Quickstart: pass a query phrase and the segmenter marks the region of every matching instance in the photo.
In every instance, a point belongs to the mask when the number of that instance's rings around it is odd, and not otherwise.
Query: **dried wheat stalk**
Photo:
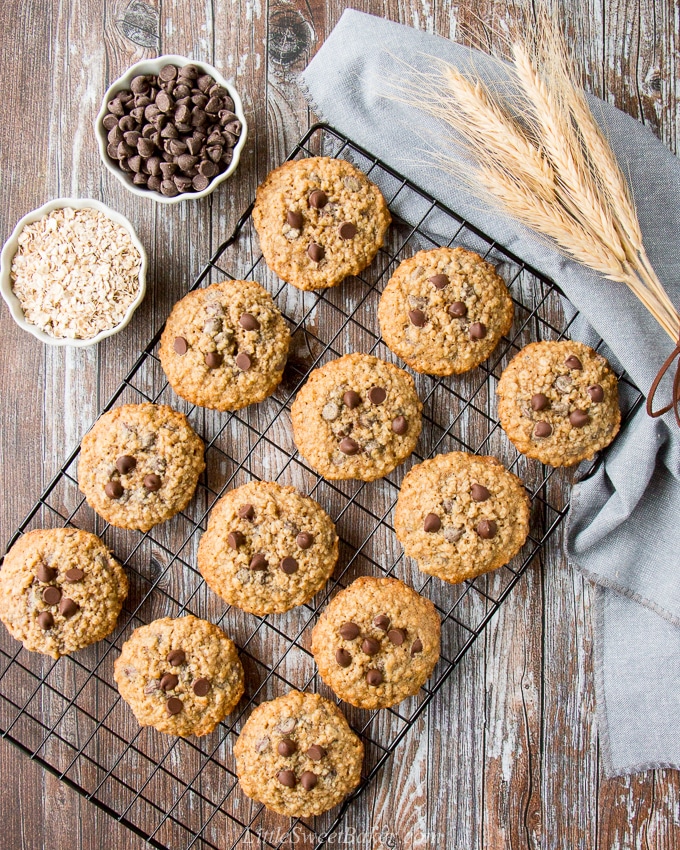
[[[504,211],[553,242],[567,255],[613,280],[627,285],[676,343],[680,336],[680,318],[647,258],[629,188],[610,147],[595,120],[580,87],[560,33],[546,13],[542,13],[534,28],[524,28],[522,36],[512,38],[510,71],[519,93],[510,106],[478,80],[473,80],[443,62],[438,73],[427,74],[410,69],[409,79],[396,84],[398,98],[440,119],[453,130],[471,155],[472,165],[462,165],[458,157],[441,150],[435,156],[440,166],[481,190]]]

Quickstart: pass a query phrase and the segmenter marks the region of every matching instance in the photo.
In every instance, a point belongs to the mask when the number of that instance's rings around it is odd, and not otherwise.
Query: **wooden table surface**
[[[66,455],[78,442],[140,350],[216,245],[216,234],[228,232],[270,167],[279,163],[313,118],[293,80],[333,28],[346,4],[341,0],[230,0],[155,0],[148,4],[118,0],[16,0],[0,4],[3,73],[0,100],[0,235],[4,240],[20,216],[51,198],[70,195],[101,199],[131,219],[150,254],[149,296],[125,332],[92,351],[45,347],[16,327],[4,306],[0,311],[1,464],[0,537],[3,545]],[[675,771],[652,771],[625,778],[604,778],[594,714],[592,588],[565,563],[558,538],[532,567],[406,739],[397,758],[355,806],[347,824],[375,828],[373,840],[353,846],[471,850],[475,848],[671,848],[680,847],[680,778]],[[179,53],[210,62],[237,81],[251,130],[238,175],[208,200],[168,207],[136,199],[101,167],[91,128],[104,88],[132,63],[158,53]],[[677,3],[672,0],[564,0],[556,4],[576,54],[585,66],[589,89],[647,123],[675,151],[680,123]],[[145,843],[3,741],[0,745],[2,847],[9,849],[142,848]],[[510,3],[503,0],[357,0],[354,7],[446,36],[492,42]]]

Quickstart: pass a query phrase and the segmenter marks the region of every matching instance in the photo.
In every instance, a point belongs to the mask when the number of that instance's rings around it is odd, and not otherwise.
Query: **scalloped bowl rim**
[[[146,293],[146,277],[148,262],[145,250],[132,225],[126,217],[97,200],[62,197],[48,202],[28,213],[19,220],[3,247],[0,257],[0,292],[16,324],[45,344],[56,346],[71,346],[81,348],[92,346],[120,331],[128,325],[135,311],[141,303]],[[96,336],[86,339],[58,338],[51,336],[26,319],[19,300],[12,290],[11,275],[12,262],[18,248],[18,237],[26,225],[34,222],[53,211],[65,207],[76,209],[96,209],[124,228],[131,238],[132,243],[138,251],[141,259],[138,277],[139,283],[138,294],[128,308],[121,322],[113,327],[99,332]]]
[[[167,54],[154,58],[142,60],[134,64],[108,87],[104,95],[100,109],[94,121],[94,128],[101,160],[109,172],[131,192],[140,197],[149,198],[159,203],[173,204],[188,200],[195,200],[211,194],[218,186],[232,175],[238,167],[242,150],[246,142],[248,128],[241,99],[236,88],[213,66],[200,60],[196,60],[174,54]],[[142,74],[157,74],[166,63],[182,67],[193,63],[226,89],[234,103],[234,111],[242,125],[239,140],[233,150],[232,161],[225,171],[215,177],[205,189],[199,192],[184,192],[175,197],[167,197],[152,190],[139,188],[128,178],[127,174],[111,162],[106,151],[108,142],[107,133],[103,125],[103,120],[107,113],[107,104],[120,90],[128,88],[131,81],[135,76]]]

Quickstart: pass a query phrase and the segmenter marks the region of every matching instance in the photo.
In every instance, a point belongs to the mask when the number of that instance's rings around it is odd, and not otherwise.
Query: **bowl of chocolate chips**
[[[247,127],[239,94],[213,66],[176,55],[165,55],[155,59],[138,62],[110,86],[105,95],[95,122],[95,131],[102,160],[107,169],[134,194],[164,203],[174,203],[207,195],[236,170],[246,139]]]

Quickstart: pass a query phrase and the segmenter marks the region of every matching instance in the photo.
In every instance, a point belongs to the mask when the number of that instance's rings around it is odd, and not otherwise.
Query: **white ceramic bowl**
[[[247,136],[247,124],[243,111],[242,103],[237,91],[214,67],[203,62],[176,55],[165,55],[156,58],[140,61],[132,66],[108,88],[104,96],[100,110],[95,120],[94,127],[101,159],[106,168],[131,192],[138,196],[150,198],[160,203],[174,204],[186,200],[201,198],[210,194],[236,170]],[[167,63],[180,67],[190,64],[197,66],[203,73],[211,76],[216,82],[227,90],[234,103],[234,111],[242,125],[241,135],[233,151],[232,161],[226,170],[214,178],[205,190],[198,192],[185,192],[173,197],[167,197],[158,192],[135,185],[129,175],[118,167],[107,155],[108,134],[103,124],[103,120],[107,113],[107,104],[119,91],[130,88],[130,83],[135,76],[150,74],[157,75]]]
[[[123,329],[129,322],[133,314],[145,296],[146,288],[147,255],[130,222],[122,215],[96,200],[84,199],[58,198],[47,203],[26,215],[19,221],[3,247],[0,257],[0,293],[6,303],[15,322],[45,344],[59,346],[87,347],[93,345]],[[141,258],[139,277],[139,290],[137,296],[130,305],[122,321],[112,328],[102,331],[94,337],[87,339],[58,338],[51,336],[26,320],[19,301],[12,290],[11,277],[12,262],[18,247],[18,238],[24,227],[56,209],[70,207],[76,209],[96,209],[124,228],[128,233]]]

